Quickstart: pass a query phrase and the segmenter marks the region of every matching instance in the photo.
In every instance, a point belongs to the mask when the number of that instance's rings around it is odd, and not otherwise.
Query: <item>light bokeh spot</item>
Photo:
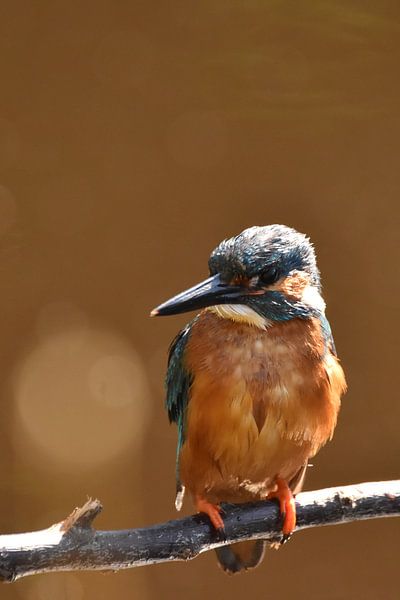
[[[135,402],[135,395],[137,391],[145,389],[146,385],[143,368],[138,364],[125,356],[109,355],[101,358],[95,363],[89,372],[88,377],[89,388],[94,398],[99,402],[112,407],[125,407]]]
[[[46,308],[39,318],[39,329],[49,327],[53,332],[38,341],[17,369],[14,379],[14,392],[17,411],[16,426],[22,428],[15,437],[17,448],[26,455],[27,450],[45,453],[49,462],[62,461],[74,467],[87,468],[114,458],[124,451],[139,452],[149,413],[149,390],[144,368],[139,356],[130,343],[121,336],[109,331],[66,326],[64,331],[54,332],[59,306]],[[41,459],[41,464],[46,464],[46,460]]]

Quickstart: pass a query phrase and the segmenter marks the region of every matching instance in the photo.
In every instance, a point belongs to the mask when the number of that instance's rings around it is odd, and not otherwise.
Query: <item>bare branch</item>
[[[276,502],[266,501],[243,505],[224,505],[225,539],[218,538],[205,515],[198,515],[145,528],[113,531],[98,531],[91,528],[92,521],[102,508],[98,500],[90,500],[81,508],[77,508],[63,521],[44,530],[34,532],[0,536],[0,579],[9,582],[25,576],[44,572],[82,570],[116,570],[162,562],[192,559],[201,553],[228,543],[259,538],[273,541],[279,538],[281,520]],[[400,515],[400,480],[368,483],[301,493],[296,497],[297,517],[297,530],[318,526],[338,524],[359,520]]]

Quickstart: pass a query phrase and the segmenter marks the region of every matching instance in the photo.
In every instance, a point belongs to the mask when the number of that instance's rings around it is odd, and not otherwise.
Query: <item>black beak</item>
[[[250,290],[249,287],[227,284],[221,282],[220,275],[217,274],[181,293],[157,307],[151,312],[151,316],[163,316],[177,314],[200,309],[211,306],[221,304],[238,304],[243,303],[245,295],[261,293],[257,290]]]

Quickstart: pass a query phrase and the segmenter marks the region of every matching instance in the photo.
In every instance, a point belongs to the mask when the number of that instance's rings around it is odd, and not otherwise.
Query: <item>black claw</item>
[[[281,539],[280,541],[281,545],[283,545],[289,541],[292,536],[292,533],[288,533],[290,534],[283,534]]]
[[[226,541],[226,535],[224,527],[219,528],[215,529],[216,536],[219,542],[220,541]]]

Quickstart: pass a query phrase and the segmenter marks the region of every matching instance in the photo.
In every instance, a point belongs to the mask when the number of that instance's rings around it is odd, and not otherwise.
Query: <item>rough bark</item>
[[[92,521],[103,508],[98,500],[89,500],[83,507],[75,509],[65,520],[41,531],[0,536],[0,578],[4,581],[11,582],[24,576],[47,572],[82,570],[116,570],[169,561],[193,559],[201,553],[228,543],[259,538],[274,540],[279,539],[281,522],[277,503],[269,501],[238,505],[224,505],[225,535],[223,539],[214,532],[206,516],[198,515],[144,528],[110,531],[100,531],[92,528]],[[297,530],[359,520],[400,515],[400,480],[360,484],[301,493],[296,497],[297,517]]]

